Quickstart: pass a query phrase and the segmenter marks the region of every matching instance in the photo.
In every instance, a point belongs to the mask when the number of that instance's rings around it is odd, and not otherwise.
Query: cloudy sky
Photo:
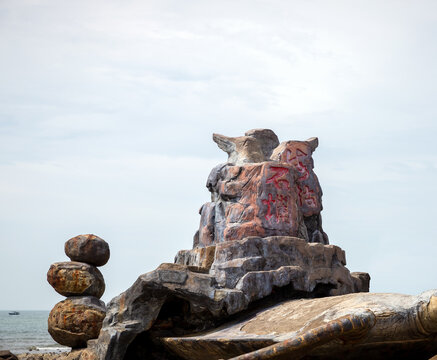
[[[437,287],[434,271],[437,248],[436,194],[437,174],[437,101],[437,5],[435,1],[329,1],[321,0],[289,1],[243,1],[138,1],[0,0],[0,262],[0,309],[51,309],[61,298],[45,280],[50,263],[68,260],[63,251],[64,242],[77,234],[96,233],[110,243],[111,259],[102,269],[108,287],[103,298],[106,302],[130,286],[140,274],[150,271],[163,262],[171,262],[178,249],[189,249],[199,221],[198,208],[210,198],[205,183],[211,167],[226,160],[226,155],[210,140],[213,132],[237,137],[253,127],[274,129],[281,141],[318,136],[320,144],[314,155],[315,167],[324,192],[323,224],[331,243],[345,248],[350,271],[368,271],[372,276],[371,291],[414,294]]]

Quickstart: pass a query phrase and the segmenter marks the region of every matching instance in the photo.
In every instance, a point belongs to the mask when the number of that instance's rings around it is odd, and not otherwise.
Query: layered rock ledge
[[[363,291],[363,278],[353,276],[346,267],[345,252],[337,246],[317,243],[308,243],[302,239],[284,236],[274,236],[269,238],[251,237],[204,248],[182,251],[177,254],[175,264],[163,264],[153,271],[140,276],[130,288],[110,302],[107,307],[107,313],[98,340],[88,342],[100,359],[123,359],[130,345],[138,335],[148,331],[159,331],[163,328],[171,334],[183,334],[212,328],[232,315],[247,309],[255,301],[275,293],[280,293],[282,298],[307,297],[315,297],[344,294]]]

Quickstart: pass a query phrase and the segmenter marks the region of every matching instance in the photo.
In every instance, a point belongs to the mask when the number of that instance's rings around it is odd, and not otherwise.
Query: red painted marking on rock
[[[272,176],[266,180],[266,184],[273,183],[274,187],[278,189],[283,189],[282,184],[285,184],[285,189],[290,189],[289,182],[284,176],[288,173],[289,169],[284,167],[278,167],[272,166],[268,169],[274,172],[273,176]]]
[[[273,197],[271,193],[268,194],[268,199],[263,199],[262,202],[265,205],[267,205],[267,212],[265,216],[266,220],[269,221],[273,216],[273,214],[271,212],[271,204],[276,202],[275,201],[274,199],[273,201]]]

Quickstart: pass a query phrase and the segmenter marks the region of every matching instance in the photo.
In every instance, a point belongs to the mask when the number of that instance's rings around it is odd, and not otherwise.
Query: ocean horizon
[[[15,354],[30,352],[40,353],[51,352],[63,352],[71,349],[56,343],[51,337],[47,329],[47,321],[50,311],[48,310],[0,310],[0,350],[8,350]],[[8,315],[13,311],[18,311],[20,315]]]

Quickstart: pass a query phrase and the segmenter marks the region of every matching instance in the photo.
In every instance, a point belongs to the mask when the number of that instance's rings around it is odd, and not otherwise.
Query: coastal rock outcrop
[[[54,306],[48,318],[48,330],[53,339],[60,344],[74,348],[85,347],[88,340],[97,338],[106,312],[105,304],[99,300],[105,290],[105,284],[103,276],[96,266],[105,265],[109,258],[109,246],[103,239],[91,234],[75,236],[65,243],[65,253],[74,261],[53,263],[50,267],[47,274],[47,282],[59,293],[67,298]]]
[[[321,188],[313,169],[312,154],[318,144],[316,137],[305,141],[291,141],[280,144],[275,133],[267,129],[249,130],[243,137],[230,137],[214,134],[213,139],[221,149],[228,153],[228,162],[215,167],[208,176],[207,187],[211,193],[211,201],[201,206],[199,230],[194,237],[193,249],[178,251],[174,264],[164,263],[155,270],[140,276],[130,288],[109,302],[106,315],[98,339],[88,341],[88,350],[102,360],[117,360],[138,358],[169,359],[160,339],[165,337],[182,336],[216,327],[237,314],[274,301],[297,298],[312,298],[368,291],[370,278],[361,273],[352,276],[347,268],[344,250],[330,244],[321,224]]]

